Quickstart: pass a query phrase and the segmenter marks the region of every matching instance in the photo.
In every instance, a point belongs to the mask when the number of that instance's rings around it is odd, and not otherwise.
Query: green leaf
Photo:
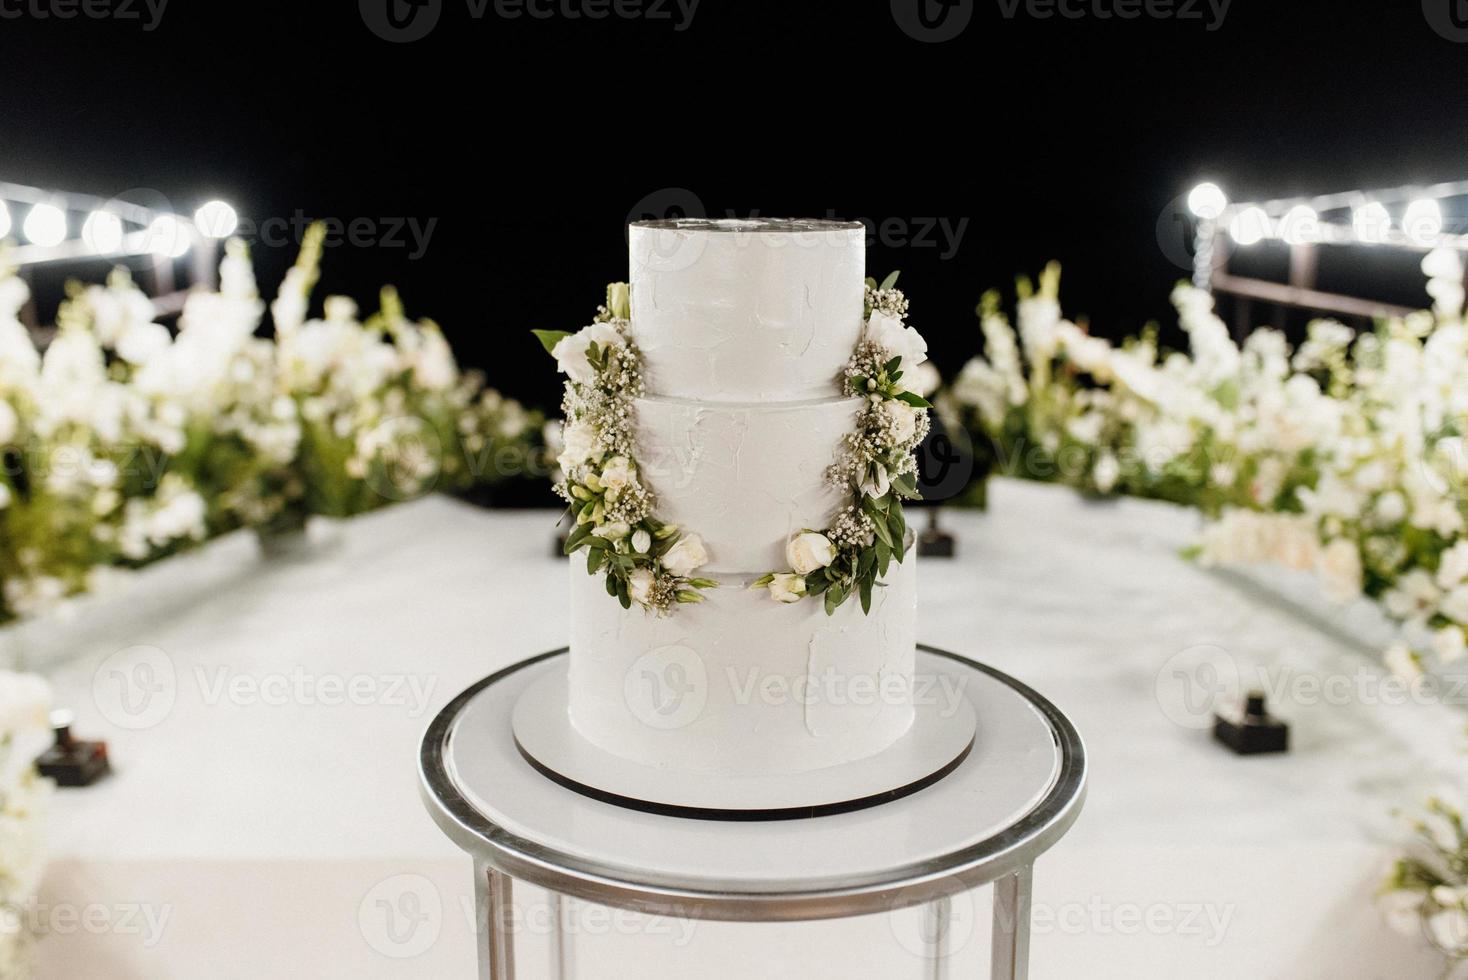
[[[874,277],[867,277],[864,281],[866,285],[874,290],[878,288],[878,284]]]
[[[886,576],[892,554],[890,546],[880,541],[876,541],[874,550],[877,556],[878,568],[881,575]]]
[[[807,595],[818,596],[830,589],[831,581],[819,571],[806,575],[805,583]]]
[[[767,588],[774,580],[774,573],[768,573],[762,576],[751,583],[749,589],[758,589]]]
[[[552,353],[555,346],[563,339],[571,335],[569,331],[549,330],[532,330],[531,332],[538,338],[547,353]]]
[[[880,289],[885,290],[893,288],[898,280],[900,274],[900,270],[894,270],[882,282]]]
[[[587,570],[588,574],[595,574],[604,562],[607,553],[601,549],[592,549],[588,551],[587,562]]]
[[[908,473],[892,479],[891,484],[894,489],[900,494],[910,497],[916,497],[918,494],[915,474]],[[892,509],[889,504],[889,510]]]
[[[895,551],[899,547],[893,542],[885,515],[878,514],[873,516],[873,524],[876,536],[878,542],[884,543]]]
[[[621,605],[624,610],[630,608],[631,602],[630,595],[624,591],[619,593],[618,598]]]
[[[605,579],[605,587],[609,595],[616,597],[619,593],[616,576],[612,574],[608,574]]]
[[[931,408],[932,404],[921,396],[911,391],[904,391],[894,396],[896,399],[916,408]]]
[[[872,580],[863,578],[860,584],[860,598],[862,609],[864,614],[870,614],[872,590]]]
[[[564,555],[569,555],[581,547],[592,535],[593,527],[589,524],[579,524],[568,536],[563,549]]]
[[[901,356],[893,356],[883,367],[882,371],[890,376],[893,371],[897,370],[901,363]]]

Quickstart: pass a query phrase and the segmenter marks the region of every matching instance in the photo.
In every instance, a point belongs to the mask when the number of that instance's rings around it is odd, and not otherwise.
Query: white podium
[[[420,776],[423,801],[440,828],[474,859],[481,980],[512,980],[516,972],[512,930],[506,925],[514,881],[527,882],[560,896],[656,915],[745,922],[787,922],[859,916],[923,906],[930,923],[925,977],[946,976],[945,931],[953,896],[990,883],[995,885],[991,961],[994,978],[1026,977],[1033,861],[1066,833],[1084,805],[1087,771],[1084,747],[1071,722],[1043,697],[998,671],[943,651],[920,646],[917,673],[937,678],[970,702],[979,720],[973,746],[961,763],[941,779],[909,796],[855,811],[802,819],[725,821],[661,815],[595,800],[538,773],[518,750],[511,729],[512,710],[520,694],[550,671],[565,670],[565,649],[531,658],[486,678],[459,695],[431,722],[421,745]]]

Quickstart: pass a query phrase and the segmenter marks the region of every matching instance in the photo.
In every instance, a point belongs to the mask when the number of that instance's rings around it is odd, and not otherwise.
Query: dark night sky
[[[323,287],[369,300],[379,282],[397,283],[413,312],[438,318],[464,355],[509,392],[552,404],[557,386],[528,329],[581,325],[608,279],[626,275],[622,226],[639,202],[668,200],[667,188],[688,188],[707,213],[835,215],[896,223],[899,233],[870,252],[871,270],[903,269],[917,325],[932,337],[939,366],[953,371],[976,344],[972,310],[981,292],[1053,257],[1065,262],[1067,311],[1090,315],[1096,331],[1117,335],[1165,314],[1183,239],[1170,210],[1197,178],[1214,177],[1240,199],[1462,178],[1468,45],[1441,37],[1420,4],[1234,0],[1216,32],[1200,21],[1005,18],[1000,0],[973,0],[973,21],[956,41],[921,45],[898,29],[889,5],[703,0],[687,30],[647,20],[472,19],[464,0],[445,0],[437,29],[417,43],[389,44],[369,31],[356,3],[230,3],[172,0],[154,32],[120,20],[0,18],[0,179],[107,195],[150,187],[186,211],[217,193],[255,221],[296,215],[435,221],[426,249],[340,246],[328,253]],[[956,246],[902,242],[938,218],[969,221]],[[295,247],[255,245],[263,283],[272,290]],[[1326,277],[1370,270],[1349,262],[1325,267]],[[51,0],[0,0],[5,12]]]

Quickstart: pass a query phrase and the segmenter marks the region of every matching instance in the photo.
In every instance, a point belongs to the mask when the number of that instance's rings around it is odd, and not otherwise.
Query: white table
[[[551,513],[490,513],[434,497],[347,523],[336,546],[303,563],[262,565],[249,536],[234,536],[145,571],[126,593],[82,603],[71,619],[0,634],[9,651],[45,664],[61,702],[78,710],[77,733],[110,741],[118,775],[92,790],[59,793],[53,813],[53,861],[42,898],[58,933],[42,943],[42,978],[459,977],[474,963],[473,892],[455,849],[423,814],[414,783],[417,744],[428,719],[462,688],[519,658],[564,645],[564,562],[550,557]],[[1435,977],[1435,957],[1383,927],[1370,903],[1388,847],[1386,814],[1454,771],[1461,714],[1438,706],[1388,704],[1383,697],[1299,698],[1275,707],[1295,725],[1293,755],[1240,760],[1221,750],[1172,703],[1174,671],[1219,647],[1246,672],[1263,667],[1272,683],[1377,672],[1358,648],[1176,557],[1198,521],[1187,511],[1140,501],[1089,505],[1062,488],[998,481],[989,513],[946,516],[959,538],[960,558],[920,563],[923,641],[989,663],[1046,693],[1087,737],[1093,787],[1084,818],[1045,860],[1065,869],[1036,881],[1032,977]],[[917,976],[918,964],[903,937],[919,923],[904,919],[781,926],[705,923],[689,938],[674,924],[585,906],[568,910],[572,951],[551,946],[544,904],[529,894],[519,909],[524,973],[571,952],[600,979],[638,976],[646,944],[725,955],[730,977],[740,976],[738,954],[751,940],[785,950],[793,971],[830,968],[851,977]],[[148,728],[128,729],[116,677],[140,679],[139,664],[172,665],[171,704]],[[988,948],[987,904],[956,908],[954,975],[981,975]]]

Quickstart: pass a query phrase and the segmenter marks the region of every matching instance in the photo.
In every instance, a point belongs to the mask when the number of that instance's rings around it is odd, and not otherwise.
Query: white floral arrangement
[[[1399,933],[1414,938],[1424,938],[1450,961],[1468,960],[1468,839],[1463,806],[1454,793],[1445,791],[1429,798],[1419,812],[1403,815],[1412,839],[1408,852],[1392,862],[1377,896],[1378,906],[1388,924]]]
[[[586,550],[588,574],[604,574],[607,592],[627,609],[634,603],[661,616],[677,605],[703,601],[703,591],[717,587],[718,582],[692,574],[709,561],[702,539],[654,516],[654,500],[635,461],[635,399],[643,393],[640,356],[629,336],[630,307],[627,283],[611,283],[592,323],[578,332],[534,331],[567,378],[562,408],[565,420],[558,463],[563,476],[554,489],[568,504],[568,513],[575,523],[563,548],[567,555]]]
[[[654,517],[655,502],[636,462],[635,401],[644,391],[639,353],[629,337],[630,305],[627,283],[613,283],[592,324],[577,332],[534,330],[566,378],[559,465],[563,475],[555,490],[568,504],[575,526],[564,545],[566,554],[586,550],[588,574],[605,574],[607,591],[627,609],[633,604],[663,615],[678,604],[703,602],[703,591],[718,586],[715,580],[693,576],[710,559],[700,537]],[[895,285],[895,273],[879,286],[872,278],[866,282],[863,336],[841,376],[843,390],[866,401],[855,431],[847,435],[826,479],[851,493],[853,499],[828,529],[800,531],[786,543],[791,570],[768,573],[751,584],[782,604],[822,595],[829,614],[854,593],[869,612],[873,590],[893,560],[904,560],[906,527],[899,500],[917,496],[915,449],[928,432],[927,401],[905,381],[905,370],[915,370],[926,361],[927,342],[905,322],[908,302]]]
[[[843,373],[843,391],[866,401],[854,431],[846,435],[837,458],[827,471],[827,482],[851,494],[851,501],[829,527],[820,530],[804,529],[789,539],[785,553],[791,569],[771,572],[756,580],[751,587],[767,589],[775,602],[794,603],[808,597],[821,597],[828,616],[855,594],[864,612],[870,613],[873,592],[894,562],[902,562],[907,549],[907,527],[900,501],[918,497],[915,451],[929,432],[928,402],[907,378],[927,361],[927,343],[917,330],[905,323],[909,302],[896,286],[897,272],[878,285],[874,279],[866,280],[863,335]]]
[[[1022,290],[1018,338],[990,295],[981,308],[986,355],[970,361],[941,400],[945,407],[984,432],[1004,472],[1072,483],[1085,490],[1156,497],[1198,507],[1213,518],[1193,554],[1207,564],[1270,562],[1316,573],[1329,597],[1342,602],[1367,596],[1403,627],[1400,642],[1384,653],[1388,666],[1409,677],[1464,656],[1468,624],[1468,457],[1464,441],[1468,407],[1468,327],[1463,323],[1461,291],[1435,289],[1436,309],[1381,322],[1375,330],[1359,334],[1332,320],[1315,321],[1297,350],[1275,329],[1257,329],[1236,346],[1206,292],[1183,284],[1172,295],[1191,351],[1162,354],[1152,330],[1115,346],[1062,318],[1058,301],[1059,268],[1052,265],[1036,290]],[[1425,265],[1452,282],[1462,275],[1455,257],[1434,254]]]
[[[189,294],[175,331],[155,321],[153,304],[120,268],[102,285],[69,284],[54,338],[42,353],[18,317],[29,291],[0,256],[0,512],[0,620],[34,614],[99,585],[115,568],[146,564],[243,525],[270,533],[302,527],[308,515],[346,516],[436,489],[462,490],[540,467],[540,417],[485,386],[482,377],[460,370],[439,328],[430,321],[410,321],[394,291],[384,289],[380,311],[361,322],[350,299],[329,296],[322,319],[307,319],[311,292],[319,276],[323,231],[311,228],[299,256],[272,305],[274,336],[257,335],[265,313],[244,243],[228,242],[220,266],[220,289]]]
[[[34,946],[38,939],[29,910],[35,905],[46,861],[45,822],[55,784],[38,774],[33,759],[52,742],[49,715],[51,696],[49,685],[39,676],[0,672],[0,924],[0,977],[20,979],[34,974]]]

